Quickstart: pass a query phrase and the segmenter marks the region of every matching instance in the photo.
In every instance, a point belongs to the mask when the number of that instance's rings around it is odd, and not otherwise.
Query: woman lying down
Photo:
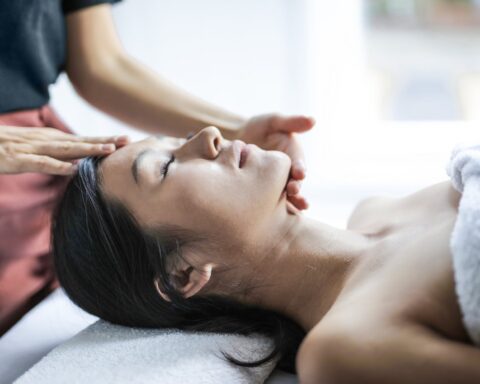
[[[85,310],[108,321],[128,326],[167,327],[199,331],[248,334],[258,333],[271,337],[276,347],[261,361],[245,361],[226,355],[231,362],[246,366],[256,366],[278,358],[280,368],[298,372],[301,383],[480,383],[480,350],[474,347],[462,322],[462,316],[456,296],[449,243],[461,195],[452,188],[450,181],[429,187],[404,198],[371,198],[358,205],[350,217],[347,229],[339,229],[302,216],[287,200],[284,189],[290,170],[290,159],[282,153],[223,139],[216,128],[210,127],[202,130],[189,140],[149,138],[123,147],[107,157],[85,159],[68,187],[54,226],[54,248],[56,268],[60,281],[70,298]]]

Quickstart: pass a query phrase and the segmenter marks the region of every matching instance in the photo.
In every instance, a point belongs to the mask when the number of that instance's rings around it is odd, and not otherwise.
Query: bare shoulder
[[[393,319],[380,321],[372,320],[365,310],[363,314],[356,311],[348,316],[344,314],[334,318],[323,324],[319,323],[306,337],[300,347],[296,362],[299,379],[302,384],[327,383],[348,383],[352,382],[406,384],[434,383],[438,384],[463,383],[467,384],[480,382],[480,350],[468,344],[452,341],[426,327],[414,322],[399,322]]]
[[[381,223],[381,215],[383,216],[391,211],[395,208],[395,206],[399,199],[393,197],[383,196],[374,196],[361,200],[355,207],[348,220],[347,229],[362,231],[378,227]]]
[[[421,204],[427,209],[431,207],[436,209],[440,203],[445,207],[449,207],[455,209],[457,208],[461,195],[459,192],[454,189],[450,180],[437,183],[429,186],[409,195],[404,198],[405,204]]]
[[[395,225],[393,218],[402,222],[407,219],[431,212],[445,211],[445,209],[456,210],[461,196],[453,187],[450,181],[444,181],[424,188],[402,197],[375,196],[362,200],[354,209],[348,220],[347,229],[365,232],[377,232],[389,226]]]
[[[345,372],[345,367],[348,359],[356,359],[354,350],[359,351],[359,347],[365,344],[366,340],[373,337],[383,327],[370,320],[369,316],[361,313],[352,309],[351,311],[340,313],[329,314],[312,329],[304,339],[299,349],[296,360],[297,370],[301,383],[306,384],[322,382],[336,382],[332,378],[338,379],[338,372],[341,371]],[[386,334],[386,327],[380,334]],[[355,317],[356,321],[352,321]]]

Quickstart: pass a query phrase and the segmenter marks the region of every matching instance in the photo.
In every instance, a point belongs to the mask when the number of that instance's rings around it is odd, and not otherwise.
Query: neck
[[[358,233],[347,230],[341,230],[302,216],[292,215],[283,224],[281,230],[277,231],[278,236],[273,236],[269,246],[261,251],[261,257],[255,257],[255,275],[258,283],[249,296],[247,301],[279,312],[293,319],[308,332],[324,317],[338,299],[347,281],[358,268],[359,262],[370,244],[366,237]]]

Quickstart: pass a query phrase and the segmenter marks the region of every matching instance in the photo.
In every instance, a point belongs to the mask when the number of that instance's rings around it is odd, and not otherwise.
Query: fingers
[[[295,133],[300,133],[305,132],[311,129],[315,125],[315,121],[313,117],[299,116],[290,116],[286,117],[282,116],[274,116],[272,119],[272,128],[276,131],[281,131]]]
[[[95,144],[107,144],[111,143],[117,146],[123,146],[129,143],[131,139],[127,135],[117,136],[100,136],[96,137],[88,136],[77,136],[70,134],[58,131],[61,135],[58,135],[58,139],[62,141],[82,142],[86,143]]]
[[[293,195],[295,196],[287,196],[288,201],[290,201],[297,209],[301,210],[305,210],[309,207],[308,203],[304,197],[297,195]]]
[[[126,135],[121,135],[123,136],[100,137],[81,137],[73,136],[77,138],[75,141],[83,142],[95,144],[96,143],[111,143],[116,145],[117,147],[126,145],[130,142],[130,138]]]
[[[300,180],[304,179],[306,175],[306,167],[305,163],[301,158],[300,160],[296,160],[292,162],[291,171],[291,175],[293,179]]]
[[[0,127],[0,173],[10,174],[28,172],[37,172],[58,175],[69,175],[75,173],[76,167],[71,161],[89,156],[103,156],[111,153],[121,146],[128,144],[130,140],[128,136],[81,137],[52,128]]]
[[[70,159],[77,159],[89,156],[100,156],[112,153],[116,148],[115,144],[94,144],[79,142],[60,141],[46,144],[43,143],[34,145],[31,153],[39,155],[51,156],[52,157],[63,160]]]
[[[22,173],[25,172],[36,172],[57,175],[68,175],[73,174],[76,170],[76,165],[69,162],[66,162],[51,158],[52,157],[29,154],[21,154],[16,157],[18,164],[18,172]]]
[[[294,180],[290,179],[287,184],[286,189],[287,195],[295,195],[299,193],[300,192],[301,182]]]
[[[58,141],[81,142],[93,144],[115,144],[117,148],[127,144],[131,141],[127,135],[113,136],[99,136],[91,137],[87,136],[83,137],[68,133],[62,131],[54,128],[38,128],[16,127],[0,126],[0,140],[21,143],[29,143],[35,141],[49,142],[54,141]]]
[[[54,128],[34,128],[28,131],[29,138],[40,141],[45,141],[54,140],[58,141],[81,142],[93,144],[103,144],[101,143],[109,144],[107,143],[115,144],[117,147],[125,145],[129,143],[130,139],[128,135],[112,136],[77,136],[73,134],[67,133]]]
[[[305,198],[300,195],[300,190],[301,182],[300,182],[296,180],[289,180],[286,187],[287,197],[288,200],[298,209],[303,210],[308,208],[308,203]]]
[[[296,137],[292,136],[285,139],[289,140],[288,141],[288,145],[285,149],[285,153],[291,158],[292,162],[291,164],[290,177],[297,180],[301,180],[305,178],[306,169],[303,150],[300,143]]]
[[[300,210],[292,203],[288,200],[287,199],[286,204],[287,212],[290,213],[288,214],[297,215],[301,214],[301,210]]]

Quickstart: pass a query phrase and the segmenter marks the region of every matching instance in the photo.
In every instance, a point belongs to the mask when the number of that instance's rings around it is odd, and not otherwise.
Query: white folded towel
[[[221,351],[229,353],[235,357],[249,361],[265,356],[272,346],[271,341],[263,336],[248,336],[184,332],[175,330],[146,329],[118,326],[99,320],[51,352],[16,381],[15,384],[103,384],[107,383],[124,384],[150,384],[154,383],[169,384],[262,383],[266,380],[276,365],[271,363],[255,368],[243,368],[224,361]]]
[[[453,150],[450,161],[447,167],[447,173],[451,178],[454,188],[462,193],[458,211],[458,215],[450,241],[450,246],[453,258],[456,292],[462,312],[464,324],[471,338],[476,345],[480,346],[480,145],[474,146],[459,146]]]

